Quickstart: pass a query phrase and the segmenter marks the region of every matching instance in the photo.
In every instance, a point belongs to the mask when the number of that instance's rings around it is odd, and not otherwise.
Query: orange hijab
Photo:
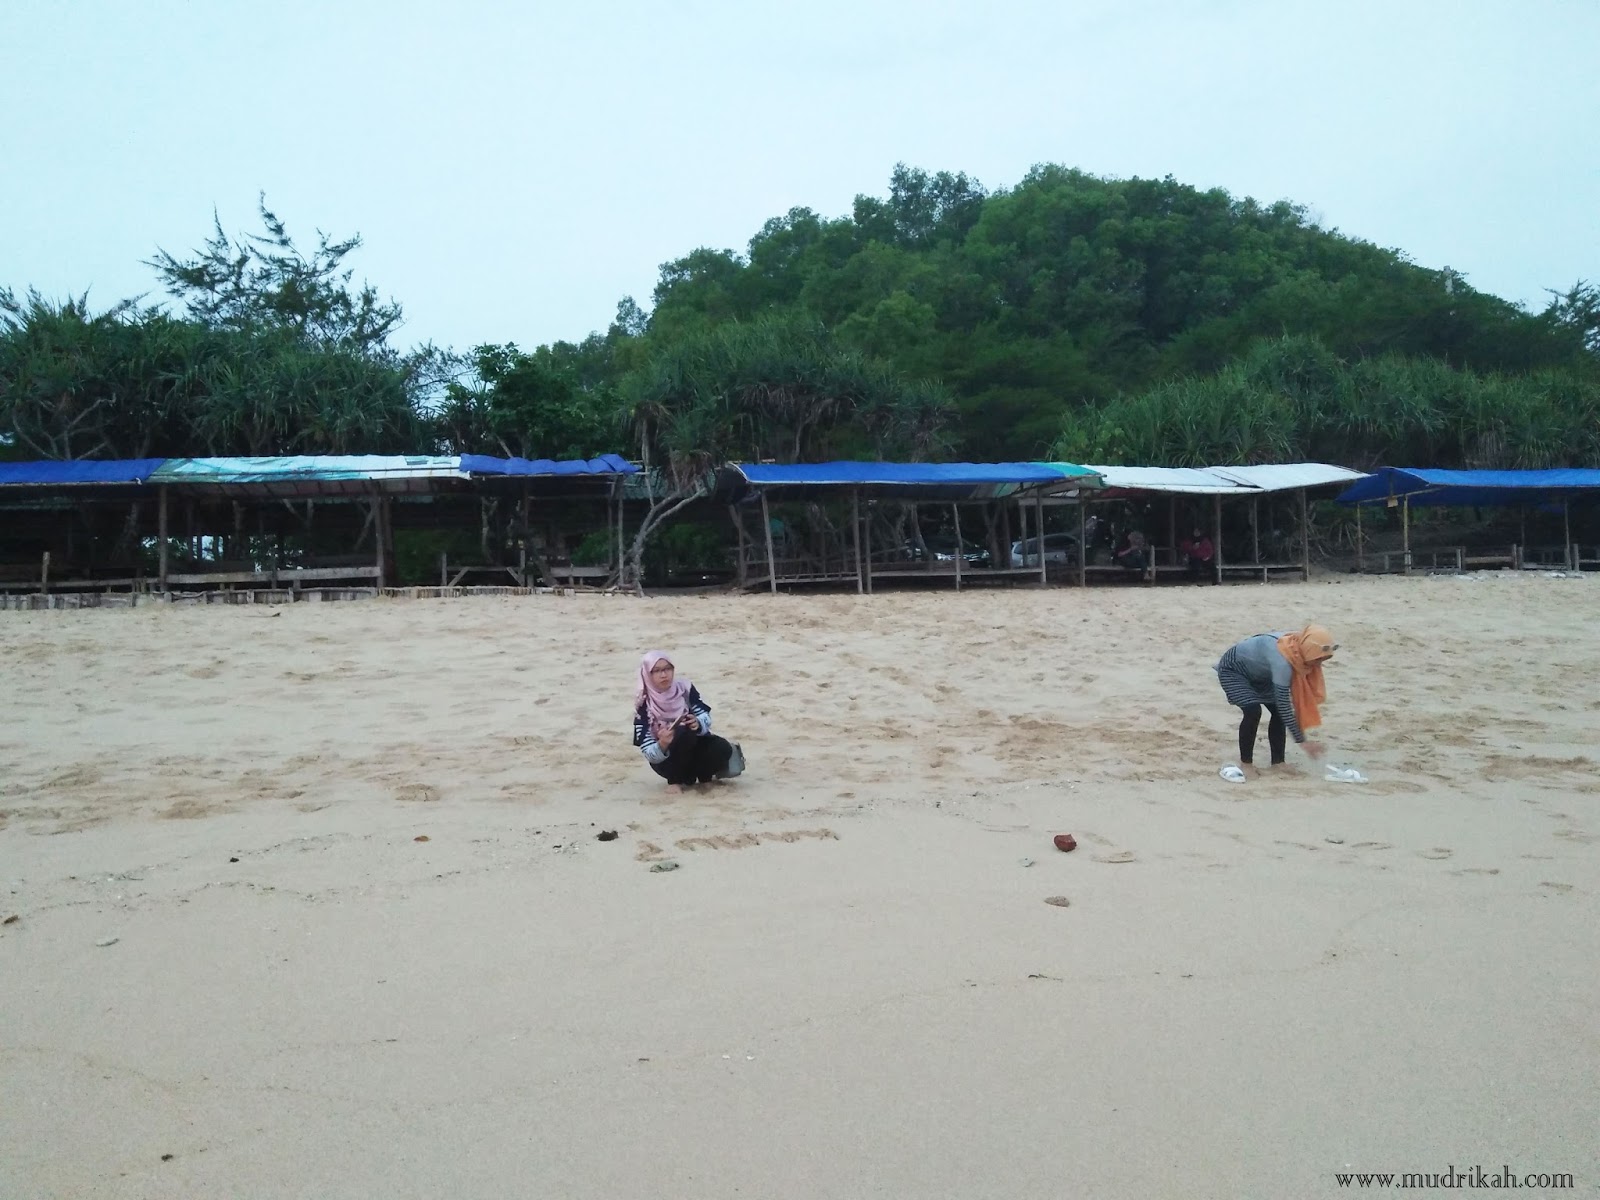
[[[1277,639],[1277,648],[1292,667],[1291,697],[1297,721],[1304,732],[1321,726],[1319,704],[1327,699],[1322,665],[1338,647],[1331,634],[1323,626],[1312,624],[1297,633],[1287,633]]]

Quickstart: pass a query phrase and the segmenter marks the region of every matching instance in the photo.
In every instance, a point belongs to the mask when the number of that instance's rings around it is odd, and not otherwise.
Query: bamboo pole
[[[761,506],[769,573],[769,589],[772,595],[777,593],[777,586],[774,549],[773,544],[771,523],[766,493],[763,489],[761,493]]]
[[[1251,502],[1252,506],[1251,517],[1252,545],[1252,562],[1260,563],[1261,559],[1259,543],[1259,497],[1252,496]]]
[[[49,551],[44,551],[42,555],[41,572],[41,595],[48,595],[50,565],[51,555]]]
[[[854,552],[858,595],[863,595],[865,591],[865,582],[863,576],[861,546],[861,521],[859,505],[859,489],[855,487],[852,491],[852,540]]]
[[[1563,547],[1564,559],[1568,568],[1576,569],[1576,557],[1571,542],[1569,511],[1569,501],[1563,498]]]
[[[1355,507],[1356,525],[1356,552],[1358,573],[1364,573],[1365,566],[1364,557],[1364,541],[1362,525],[1362,513],[1363,505],[1357,503]]]
[[[164,594],[168,589],[169,561],[169,487],[164,484],[159,487],[158,512],[158,572],[160,589]]]
[[[962,576],[962,543],[958,503],[952,503],[955,531],[955,550],[954,554],[955,572],[955,587],[957,592],[961,590]]]
[[[1218,585],[1222,584],[1224,559],[1223,554],[1223,533],[1221,517],[1221,493],[1214,495],[1214,523],[1216,530],[1215,544],[1214,548],[1215,580]]]
[[[1302,580],[1309,582],[1309,536],[1307,488],[1300,488],[1299,494],[1302,552]]]

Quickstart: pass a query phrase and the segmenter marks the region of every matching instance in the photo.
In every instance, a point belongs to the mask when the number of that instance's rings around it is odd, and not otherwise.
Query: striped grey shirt
[[[1294,710],[1290,686],[1294,670],[1277,647],[1278,633],[1266,633],[1247,638],[1226,650],[1214,668],[1229,702],[1240,707],[1256,704],[1271,706],[1282,719],[1295,742],[1302,743],[1306,740]]]

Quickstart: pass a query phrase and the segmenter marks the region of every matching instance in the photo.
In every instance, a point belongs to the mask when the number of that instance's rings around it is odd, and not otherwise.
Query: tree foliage
[[[1146,462],[1263,461],[1274,457],[1501,465],[1595,461],[1595,389],[1600,376],[1600,289],[1580,280],[1535,313],[1473,289],[1457,271],[1423,269],[1394,251],[1326,230],[1290,202],[1264,204],[1163,179],[1110,179],[1043,164],[1013,186],[990,191],[966,175],[898,165],[883,196],[858,196],[849,213],[832,218],[799,206],[764,223],[742,251],[700,247],[662,266],[649,313],[626,297],[608,328],[574,344],[480,346],[463,357],[428,346],[401,351],[402,311],[351,269],[361,239],[321,234],[304,250],[263,200],[258,232],[231,237],[213,216],[213,234],[189,255],[158,250],[151,260],[171,311],[129,300],[96,314],[82,297],[58,302],[0,291],[0,440],[10,452],[56,457],[441,450],[563,458],[631,447],[671,473],[726,457],[786,459],[881,454],[1011,459],[1044,455]]]

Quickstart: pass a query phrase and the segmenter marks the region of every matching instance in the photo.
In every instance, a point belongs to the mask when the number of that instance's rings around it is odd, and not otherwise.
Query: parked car
[[[1075,535],[1064,533],[1048,533],[1043,536],[1045,564],[1077,565],[1079,553],[1078,541]],[[1020,567],[1038,567],[1040,563],[1039,537],[1030,538],[1013,543],[1011,550],[1013,565]]]
[[[938,562],[953,562],[956,554],[956,538],[949,534],[936,534],[924,538],[929,553]],[[966,539],[962,539],[962,560],[964,567],[987,568],[991,566],[991,557],[987,549]],[[912,561],[926,561],[919,547],[911,540],[902,545],[902,557]]]

